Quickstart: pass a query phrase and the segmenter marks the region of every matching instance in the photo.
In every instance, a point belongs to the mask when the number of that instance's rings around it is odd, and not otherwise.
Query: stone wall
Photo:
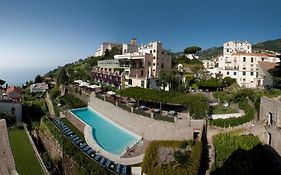
[[[67,112],[64,112],[63,117],[67,118],[81,133],[84,133],[85,124],[80,120],[76,117],[72,115],[69,111],[65,111]]]
[[[89,96],[90,96],[90,92],[89,92],[78,86],[72,85],[68,85],[67,88],[68,92],[77,98],[78,98],[84,102],[84,103],[88,104]]]
[[[260,105],[260,109],[259,122],[263,124],[268,133],[268,141],[267,143],[271,146],[281,155],[281,103],[280,98],[275,98],[271,99],[267,97],[261,97]]]
[[[50,157],[54,160],[61,160],[63,156],[63,152],[61,147],[57,140],[54,138],[53,138],[52,134],[48,131],[47,127],[42,123],[41,124],[41,128],[38,134],[44,146],[44,147],[48,153]]]

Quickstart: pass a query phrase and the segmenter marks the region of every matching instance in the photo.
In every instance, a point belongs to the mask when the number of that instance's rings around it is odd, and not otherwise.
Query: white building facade
[[[275,54],[259,53],[252,53],[252,47],[250,43],[246,42],[237,42],[229,41],[231,42],[224,43],[223,56],[218,57],[218,68],[211,69],[213,70],[208,69],[208,71],[214,74],[221,74],[223,78],[228,77],[235,78],[238,84],[242,87],[251,88],[255,88],[260,87],[261,82],[257,82],[260,80],[258,73],[258,62],[261,61],[275,63],[280,61]]]

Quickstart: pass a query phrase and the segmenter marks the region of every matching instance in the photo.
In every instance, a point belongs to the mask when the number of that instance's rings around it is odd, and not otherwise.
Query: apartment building
[[[172,67],[172,59],[170,55],[168,53],[163,47],[161,42],[159,41],[154,41],[145,45],[141,45],[138,50],[138,52],[152,54],[153,58],[152,67],[152,76],[157,77],[160,71],[163,70],[171,69]]]
[[[98,61],[98,68],[94,69],[92,73],[94,80],[111,85],[113,85],[118,88],[133,87],[139,87],[146,88],[157,87],[155,82],[160,70],[171,69],[171,57],[162,47],[162,43],[158,41],[152,42],[146,45],[137,46],[136,39],[133,38],[130,44],[123,44],[122,55],[115,55],[114,59],[108,60]]]
[[[266,62],[275,63],[280,61],[275,54],[259,53],[252,53],[252,45],[247,42],[235,42],[231,41],[231,42],[224,43],[223,54],[225,55],[218,57],[218,68],[214,69],[207,69],[214,74],[219,73],[224,77],[228,77],[235,78],[240,86],[250,88],[254,88],[261,87],[263,79],[259,75],[259,69],[258,62]]]
[[[100,47],[96,50],[95,55],[96,56],[102,56],[104,55],[106,50],[110,51],[111,49],[115,47],[121,49],[122,49],[123,44],[119,43],[103,42],[105,43],[102,43]]]

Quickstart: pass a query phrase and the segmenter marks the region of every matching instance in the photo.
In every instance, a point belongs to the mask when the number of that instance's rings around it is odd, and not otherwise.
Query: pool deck
[[[120,108],[112,104],[99,99],[95,98],[94,94],[91,94],[90,101],[88,105],[90,107],[115,123],[128,130],[142,137],[146,140],[150,141],[155,140],[177,140],[192,139],[193,135],[193,130],[196,129],[202,130],[203,124],[203,120],[190,120],[189,116],[185,113],[179,113],[179,119],[174,123],[163,121],[155,120],[151,118],[145,117],[135,114],[131,113]]]
[[[90,146],[100,154],[105,157],[117,163],[125,165],[130,165],[137,164],[143,161],[144,154],[134,157],[127,158],[123,158],[117,155],[112,154],[106,151],[99,146],[95,141],[92,135],[92,127],[86,125],[84,131],[84,135],[85,139],[89,146]]]
[[[132,152],[130,150],[121,156],[111,154],[100,147],[95,141],[92,135],[92,129],[90,126],[86,125],[84,129],[84,136],[87,143],[100,154],[109,159],[118,163],[126,165],[130,165],[137,164],[143,161],[145,150],[149,142],[155,140],[179,140],[192,139],[194,129],[201,130],[203,125],[203,120],[190,120],[188,114],[179,114],[181,119],[174,123],[156,120],[131,113],[120,108],[110,103],[101,100],[97,98],[96,99],[93,93],[90,98],[88,106],[105,117],[109,119],[113,122],[130,131],[142,137],[144,142],[142,146],[135,145]],[[135,153],[134,150],[138,150]]]

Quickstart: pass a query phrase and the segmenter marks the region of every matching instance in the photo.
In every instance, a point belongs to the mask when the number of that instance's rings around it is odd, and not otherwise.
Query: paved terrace
[[[181,113],[179,117],[183,119],[178,120],[174,123],[156,120],[138,115],[137,114],[133,114],[118,107],[110,103],[106,102],[94,97],[94,94],[92,94],[88,105],[95,110],[112,121],[130,131],[142,137],[146,140],[150,141],[155,140],[175,140],[192,139],[193,135],[193,129],[202,129],[203,124],[203,120],[197,121],[199,120],[192,120],[190,123],[189,117],[186,113],[184,114]]]
[[[0,159],[0,174],[7,175],[11,174],[14,175],[18,174],[16,171],[15,162],[13,157],[11,148],[8,135],[6,123],[4,119],[3,119],[1,120],[0,121]]]

